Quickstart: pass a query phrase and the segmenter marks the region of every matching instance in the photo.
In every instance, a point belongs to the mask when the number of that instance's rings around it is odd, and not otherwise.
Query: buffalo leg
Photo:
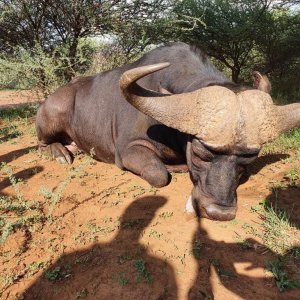
[[[37,133],[38,139],[38,147],[41,152],[47,152],[60,163],[67,163],[71,165],[72,161],[71,152],[63,145],[71,144],[71,140],[68,135],[63,132],[62,125],[59,121],[57,115],[50,113],[44,109],[43,105],[38,111],[37,115],[36,126]]]
[[[138,175],[144,179],[150,184],[155,187],[161,187],[165,186],[170,183],[171,176],[164,165],[160,159],[153,151],[148,148],[141,146],[137,145],[129,148],[122,154],[122,163],[124,168]]]
[[[39,144],[39,148],[41,152],[45,152],[50,153],[52,157],[56,159],[59,163],[64,164],[68,163],[69,164],[73,163],[72,162],[72,158],[67,148],[60,143],[52,143],[48,145],[46,144],[42,141],[40,141]]]

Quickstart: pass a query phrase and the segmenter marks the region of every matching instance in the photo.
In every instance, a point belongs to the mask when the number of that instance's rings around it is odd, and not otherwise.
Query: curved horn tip
[[[156,71],[169,67],[171,64],[168,62],[162,62],[164,63],[160,63],[149,65],[144,66],[145,68],[146,66],[148,70],[151,71],[155,72]]]
[[[155,72],[161,70],[170,66],[170,62],[162,62],[164,63],[160,63],[149,65],[140,66],[132,69],[130,69],[123,73],[120,79],[120,86],[122,90],[126,89],[129,85],[143,77]]]

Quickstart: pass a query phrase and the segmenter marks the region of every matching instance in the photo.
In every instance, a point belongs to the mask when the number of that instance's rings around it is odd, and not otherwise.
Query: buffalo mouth
[[[193,199],[192,204],[197,216],[219,221],[229,221],[235,218],[237,209],[236,200],[237,200],[235,196],[235,200],[229,203],[235,204],[231,206],[221,205],[216,203],[211,200],[213,199],[205,199],[207,198],[202,199],[202,201],[197,197]]]
[[[236,210],[237,210],[236,206],[231,206],[231,207],[215,204],[210,204],[206,206],[200,206],[200,209],[198,210],[200,217],[204,217],[209,219],[221,221],[228,221],[234,219],[236,215]]]

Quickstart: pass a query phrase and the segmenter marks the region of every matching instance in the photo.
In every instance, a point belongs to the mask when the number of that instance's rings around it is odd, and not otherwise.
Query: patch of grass
[[[62,274],[61,267],[55,267],[54,269],[48,270],[44,273],[44,276],[47,280],[52,281],[56,281],[62,278]]]
[[[134,267],[138,273],[138,274],[136,277],[136,282],[139,283],[144,279],[145,282],[149,284],[150,284],[153,282],[153,278],[149,271],[147,270],[145,261],[142,259],[137,259],[139,260],[135,260],[133,266],[134,264]]]
[[[41,261],[42,262],[33,262],[27,267],[27,271],[29,275],[33,275],[41,270],[45,269],[45,268],[47,264],[46,263]]]
[[[0,144],[8,141],[14,138],[18,137],[22,135],[22,133],[19,129],[15,124],[11,124],[10,126],[2,128],[0,128]]]
[[[107,226],[107,227],[100,226],[95,223],[88,223],[87,226],[91,233],[94,234],[100,233],[101,234],[106,235],[114,231],[116,229]]]
[[[219,276],[224,277],[237,277],[236,274],[233,273],[228,271],[223,270],[223,268],[222,268],[220,263],[218,259],[213,259],[212,258],[211,263],[215,268]]]
[[[1,233],[0,244],[3,244],[12,233],[17,229],[29,230],[30,227],[37,223],[41,223],[45,221],[45,218],[39,214],[37,215],[32,215],[19,218],[15,221],[9,221],[1,228]]]
[[[267,270],[272,273],[276,281],[276,285],[279,291],[282,292],[289,289],[300,288],[300,280],[295,280],[289,279],[286,273],[283,269],[283,264],[281,258],[276,260],[268,263],[266,267]]]
[[[239,234],[235,232],[234,240],[235,240],[238,245],[239,245],[242,250],[246,250],[254,248],[253,247],[252,243],[251,243],[247,240],[244,238]]]
[[[118,256],[117,259],[118,257],[118,262],[119,264],[123,264],[128,261],[132,260],[132,255],[131,257],[128,253],[124,253],[124,254]]]
[[[160,239],[163,235],[163,234],[155,230],[151,229],[150,234],[149,232],[149,237],[152,237]]]
[[[145,194],[146,190],[143,186],[135,185],[129,190],[134,192],[133,196],[136,197],[140,196],[144,194]]]
[[[245,233],[250,234],[255,236],[259,236],[259,234],[257,228],[255,226],[248,223],[244,223],[242,226],[242,228],[247,232]]]
[[[127,273],[128,272],[121,272],[117,273],[114,277],[115,281],[121,286],[123,287],[127,285],[128,284]]]
[[[229,224],[234,226],[237,225],[238,225],[239,221],[236,219],[232,219],[234,220],[229,221]]]
[[[291,186],[295,186],[300,185],[300,169],[298,167],[294,167],[286,174],[285,178],[287,178],[289,182],[289,183]]]
[[[9,166],[2,162],[0,170],[1,168],[8,176],[9,181],[11,185],[12,185],[15,192],[16,197],[19,201],[20,203],[24,202],[24,198],[22,193],[20,189],[20,185],[22,181],[22,180],[15,177],[13,173],[13,171]]]
[[[270,180],[271,186],[271,190],[279,190],[286,189],[288,185],[286,185],[288,184],[279,180],[272,180],[271,182]]]
[[[164,219],[169,218],[173,216],[173,212],[166,211],[161,213],[160,212],[159,217]]]
[[[18,274],[14,274],[8,275],[8,274],[6,275],[0,275],[0,281],[4,286],[8,286],[14,283],[19,279],[19,275]]]
[[[193,241],[192,246],[192,253],[195,258],[195,259],[199,260],[201,258],[201,254],[202,246],[201,241],[196,239],[196,240]]]
[[[85,155],[83,160],[81,161],[79,165],[75,167],[71,167],[65,179],[65,180],[62,181],[51,195],[46,195],[50,197],[48,201],[49,202],[48,219],[49,221],[53,221],[53,212],[55,208],[62,198],[63,194],[65,190],[72,180],[78,176],[79,176],[83,175],[81,174],[88,165],[90,165],[92,158],[94,154],[94,150],[92,148],[90,154],[91,155]]]
[[[27,105],[29,106],[19,107],[14,107],[6,109],[1,110],[0,113],[0,119],[2,119],[5,121],[10,122],[14,120],[26,119],[35,116],[38,108],[38,105]]]
[[[300,234],[296,227],[290,223],[288,214],[284,211],[274,207],[265,205],[263,212],[260,215],[263,221],[262,225],[264,230],[262,237],[264,244],[270,249],[274,252],[280,255],[286,254],[291,248],[296,249],[300,247],[295,244],[299,243],[300,238]]]
[[[51,199],[51,198],[53,194],[52,189],[51,191],[48,187],[44,186],[41,186],[39,192],[39,194],[45,198],[47,201],[47,199]]]
[[[89,293],[87,289],[85,288],[82,289],[78,292],[76,294],[76,299],[82,299],[87,297]]]
[[[155,187],[151,186],[148,191],[148,192],[154,194],[152,195],[156,195],[156,194],[158,191],[159,190]]]
[[[113,206],[117,206],[123,202],[121,199],[116,199],[112,201],[110,206],[113,207]]]
[[[294,128],[288,132],[279,136],[276,140],[272,142],[265,145],[264,146],[261,152],[262,155],[268,154],[281,153],[290,150],[295,150],[299,149],[300,145],[300,128]]]
[[[250,209],[250,212],[255,212],[256,213],[260,211],[261,211],[262,207],[259,205],[252,205]]]
[[[13,188],[15,193],[15,197],[0,196],[0,211],[2,215],[0,222],[0,230],[1,234],[0,239],[0,244],[4,244],[7,239],[15,230],[20,229],[28,232],[32,229],[35,224],[43,223],[46,219],[38,202],[34,201],[27,201],[24,197],[21,191],[20,186],[22,182],[14,176],[12,169],[6,165],[2,164],[1,166],[3,171],[8,175],[8,178]]]
[[[51,269],[46,270],[44,273],[45,280],[46,279],[50,281],[58,281],[67,278],[71,276],[71,271],[72,265],[70,264],[64,264]]]

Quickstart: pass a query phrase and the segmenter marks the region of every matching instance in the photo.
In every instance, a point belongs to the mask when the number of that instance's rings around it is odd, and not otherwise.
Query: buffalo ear
[[[271,84],[269,80],[266,75],[262,75],[261,73],[257,71],[253,71],[253,74],[252,72],[254,82],[253,85],[255,88],[264,92],[269,93],[271,92]]]

